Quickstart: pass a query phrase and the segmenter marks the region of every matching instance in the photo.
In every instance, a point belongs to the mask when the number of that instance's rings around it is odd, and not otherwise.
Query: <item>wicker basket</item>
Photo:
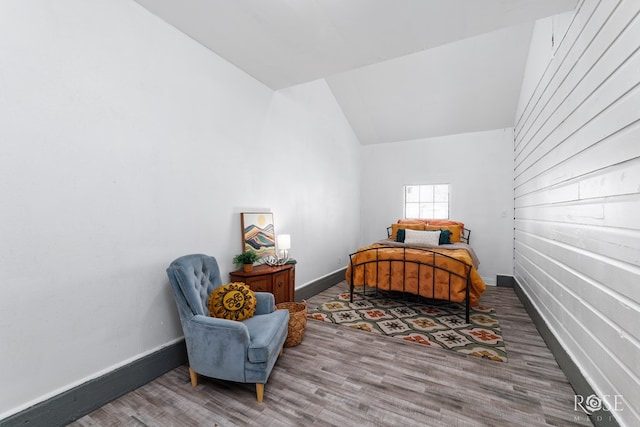
[[[284,346],[289,347],[297,346],[301,342],[305,332],[307,317],[306,319],[307,311],[307,305],[305,300],[301,303],[297,302],[284,302],[276,304],[276,308],[281,309],[286,309],[289,311],[290,315],[288,327],[288,334]]]

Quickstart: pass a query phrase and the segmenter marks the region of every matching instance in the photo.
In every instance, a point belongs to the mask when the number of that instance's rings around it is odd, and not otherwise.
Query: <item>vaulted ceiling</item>
[[[578,0],[135,0],[154,14],[273,89],[277,90],[319,79],[325,79],[362,144],[382,143],[509,127],[513,124],[534,22],[538,19],[574,10]]]

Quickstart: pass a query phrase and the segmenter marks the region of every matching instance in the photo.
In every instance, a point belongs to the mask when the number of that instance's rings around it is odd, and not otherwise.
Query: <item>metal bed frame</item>
[[[451,297],[451,277],[454,276],[465,280],[465,305],[466,323],[470,323],[470,289],[472,265],[460,260],[447,255],[424,248],[406,248],[388,245],[360,250],[354,253],[350,254],[350,270],[351,274],[350,289],[350,302],[353,302],[353,295],[355,286],[354,281],[354,276],[356,268],[363,268],[363,296],[366,292],[367,274],[366,264],[376,264],[374,281],[376,282],[375,291],[378,292],[378,279],[379,267],[381,263],[389,263],[389,290],[412,294],[406,291],[406,264],[416,264],[419,272],[422,265],[434,269],[431,281],[431,297],[420,294],[421,277],[418,273],[417,295],[421,297],[454,302],[449,299],[435,298],[435,288],[436,270],[447,272],[448,284],[448,291],[447,296]],[[402,263],[402,290],[393,289],[391,281],[391,271],[393,263]],[[441,257],[464,266],[465,275],[446,269],[441,266],[436,265],[436,258]],[[388,259],[380,258],[380,250],[389,249],[403,249],[402,259]],[[375,258],[354,264],[354,255],[375,251]],[[406,260],[406,254],[407,250],[424,252],[425,256],[420,256],[420,260]]]

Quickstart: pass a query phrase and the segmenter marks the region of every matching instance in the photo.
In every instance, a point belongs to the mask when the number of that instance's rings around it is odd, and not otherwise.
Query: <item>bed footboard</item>
[[[424,248],[411,248],[381,245],[369,248],[365,248],[351,254],[346,276],[350,289],[350,301],[353,302],[353,294],[356,286],[370,287],[379,290],[400,292],[438,300],[444,300],[461,303],[465,305],[466,322],[469,323],[470,309],[470,293],[472,265],[444,253]]]

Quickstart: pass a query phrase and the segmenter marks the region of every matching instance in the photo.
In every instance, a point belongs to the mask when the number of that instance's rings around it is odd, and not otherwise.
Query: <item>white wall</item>
[[[481,262],[479,272],[487,284],[496,284],[496,275],[513,275],[513,128],[401,142],[363,146],[362,244],[368,244],[386,237],[386,228],[403,216],[403,186],[411,184],[447,183],[450,187],[450,218],[461,221],[472,231],[471,243]]]
[[[201,251],[218,257],[225,278],[232,267],[232,256],[241,250],[239,212],[258,209],[273,210],[277,232],[291,232],[299,286],[338,269],[338,257],[357,247],[360,198],[360,146],[323,80],[275,93],[129,0],[62,0],[58,2],[9,0],[0,3],[0,260],[3,296],[0,300],[0,419],[171,343],[182,336],[165,269],[175,257]]]
[[[621,411],[612,413],[621,425],[635,426],[640,418],[640,336],[638,328],[640,317],[640,127],[640,2],[634,0],[589,2],[581,2],[566,35],[553,57],[544,52],[530,58],[532,68],[546,70],[527,86],[537,88],[521,104],[527,106],[518,118],[515,130],[515,269],[516,279],[554,334],[597,394],[612,408],[616,394],[622,397]],[[537,31],[535,37],[550,37],[549,32]]]
[[[272,202],[276,232],[291,234],[292,248],[289,254],[299,262],[296,268],[297,287],[346,266],[347,254],[356,249],[359,238],[361,175],[361,154],[360,145],[325,81],[320,80],[278,91],[272,98],[262,139],[265,149],[272,150],[273,170],[266,181],[259,175],[254,175],[256,184]]]
[[[566,33],[567,29],[571,23],[575,14],[574,10],[566,13],[565,13],[538,20],[533,30],[533,34],[529,44],[527,60],[514,121],[521,116],[540,80],[540,78],[548,66],[550,61],[554,56]]]

